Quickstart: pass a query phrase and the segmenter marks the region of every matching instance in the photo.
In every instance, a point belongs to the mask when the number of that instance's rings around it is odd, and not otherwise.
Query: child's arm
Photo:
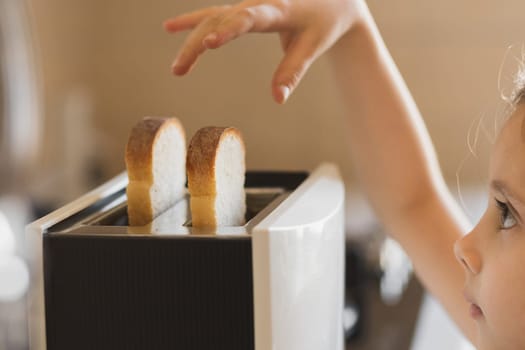
[[[349,140],[355,167],[374,207],[388,232],[400,242],[414,263],[416,272],[426,286],[442,303],[470,339],[474,339],[474,322],[469,318],[468,307],[462,296],[463,273],[453,254],[453,244],[468,228],[467,222],[451,197],[444,183],[429,136],[415,104],[381,38],[365,4],[361,1],[339,0],[249,0],[233,6],[208,8],[167,21],[164,25],[168,31],[174,32],[194,28],[180,52],[173,69],[175,74],[184,74],[190,70],[199,55],[209,48],[216,48],[246,32],[279,32],[285,55],[273,78],[272,91],[275,99],[282,103],[295,88],[312,62],[331,47],[330,55],[337,81],[347,108]]]
[[[365,13],[364,20],[356,25],[337,42],[330,52],[335,77],[347,108],[348,132],[350,147],[356,171],[376,212],[390,235],[401,244],[413,262],[417,275],[430,292],[436,296],[471,341],[475,340],[475,325],[469,314],[468,305],[463,297],[464,273],[453,252],[453,244],[461,235],[469,230],[470,225],[446,188],[434,151],[432,143],[418,110],[370,15]]]

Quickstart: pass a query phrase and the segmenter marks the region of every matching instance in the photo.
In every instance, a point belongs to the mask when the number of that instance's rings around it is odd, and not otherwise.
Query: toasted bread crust
[[[188,149],[186,162],[188,183],[188,187],[189,191],[192,196],[216,196],[215,177],[215,162],[218,149],[222,139],[229,135],[233,135],[240,141],[244,150],[244,144],[241,132],[237,129],[232,127],[204,127],[197,131],[191,140]]]
[[[149,190],[151,186],[142,181],[133,181],[128,184],[126,191],[128,199],[128,206],[127,208],[129,225],[133,226],[140,226],[145,225],[152,221],[154,215]]]
[[[153,184],[153,152],[156,141],[163,129],[172,126],[176,126],[180,131],[182,136],[185,137],[184,130],[179,120],[173,117],[145,117],[133,127],[128,140],[125,156],[125,160],[129,182],[127,188],[129,224],[134,226],[147,224],[153,220],[154,216],[150,193],[150,189]]]
[[[173,125],[179,128],[183,136],[185,134],[182,125],[178,119],[174,117],[145,117],[134,126],[130,134],[126,148],[125,160],[129,181],[144,181],[150,184],[153,182],[153,168],[152,164],[153,158],[153,147],[161,129]]]
[[[216,215],[214,201],[215,203],[215,195],[211,196],[191,196],[190,207],[191,212],[193,213],[192,218],[192,227],[201,227],[209,228],[216,227],[217,225]],[[195,215],[196,212],[200,215]]]

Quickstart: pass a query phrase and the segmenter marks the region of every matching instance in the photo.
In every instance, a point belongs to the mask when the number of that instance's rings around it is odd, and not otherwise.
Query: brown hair
[[[511,100],[513,105],[519,105],[517,104],[525,103],[525,64],[523,63],[522,62],[521,67],[516,76],[515,81],[515,89]]]

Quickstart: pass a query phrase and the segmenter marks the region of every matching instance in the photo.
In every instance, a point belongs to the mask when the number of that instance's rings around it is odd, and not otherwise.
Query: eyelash
[[[500,212],[500,228],[503,230],[510,229],[516,225],[516,220],[512,212],[509,207],[509,205],[505,202],[500,201],[496,199],[495,198],[496,204]],[[508,219],[512,219],[513,220],[513,224],[512,225],[507,227],[505,223]]]

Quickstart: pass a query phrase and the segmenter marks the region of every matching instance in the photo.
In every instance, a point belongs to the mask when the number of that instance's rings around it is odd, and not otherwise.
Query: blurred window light
[[[5,255],[14,255],[16,247],[15,246],[15,240],[13,231],[7,219],[4,214],[0,211],[0,256]]]
[[[13,231],[7,219],[4,214],[0,211],[0,302],[12,302],[21,298],[27,290],[29,285],[29,275],[27,265],[22,259],[15,255],[16,247],[14,235]]]
[[[30,3],[16,0],[0,0],[0,92],[3,96],[0,105],[0,133],[0,160],[9,165],[0,169],[0,176],[4,171],[9,173],[3,175],[16,176],[19,172],[26,171],[32,166],[38,151],[38,146],[40,141],[41,117],[37,71],[35,64],[33,48],[33,39],[31,35],[29,19],[26,15]],[[1,186],[7,183],[0,183]]]
[[[29,285],[29,275],[27,266],[21,258],[13,255],[0,255],[0,302],[13,302],[18,300],[25,295]]]

